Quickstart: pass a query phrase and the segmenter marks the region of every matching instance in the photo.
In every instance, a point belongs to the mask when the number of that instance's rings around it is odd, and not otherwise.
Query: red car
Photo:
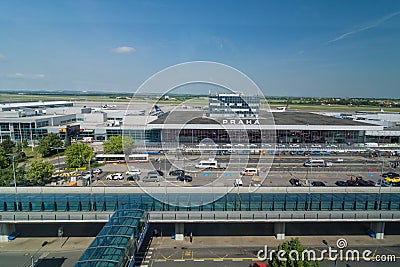
[[[261,262],[255,262],[251,264],[250,267],[268,267],[269,265],[265,263]]]

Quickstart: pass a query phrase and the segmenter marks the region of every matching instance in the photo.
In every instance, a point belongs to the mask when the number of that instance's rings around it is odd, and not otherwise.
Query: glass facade
[[[193,143],[197,143],[206,138],[212,139],[215,143],[226,143],[235,142],[239,143],[243,142],[258,143],[342,143],[360,143],[364,142],[364,131],[329,130],[316,130],[312,131],[306,130],[233,130],[228,131],[223,129],[163,129],[161,136],[162,140],[152,139],[156,142],[170,142]]]
[[[39,125],[35,125],[35,122],[22,122],[18,123],[0,123],[0,141],[4,139],[10,139],[19,141],[20,140],[37,140],[41,138],[46,135],[47,135],[48,131],[44,128],[40,128],[40,126]]]
[[[92,194],[38,194],[17,194],[6,194],[0,195],[0,211],[24,212],[35,211],[113,211],[126,205],[139,205],[148,211],[330,211],[382,210],[395,211],[400,210],[400,195],[395,193],[336,193],[286,193],[243,193],[237,194],[229,193],[220,198],[206,194],[160,194],[153,197],[146,194]],[[210,203],[207,201],[216,197],[214,201]]]
[[[228,117],[232,118],[236,117],[245,118],[257,118],[260,110],[260,98],[257,96],[247,96],[236,94],[218,94],[213,96],[211,94],[209,97],[209,113],[210,117]]]

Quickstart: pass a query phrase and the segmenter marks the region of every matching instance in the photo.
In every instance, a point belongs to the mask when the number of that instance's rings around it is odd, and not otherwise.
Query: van
[[[240,173],[241,175],[248,176],[257,175],[258,173],[258,169],[256,168],[243,168],[241,172]]]
[[[162,177],[156,172],[148,172],[147,176],[146,176],[141,180],[144,182],[158,182],[160,181],[160,177]]]

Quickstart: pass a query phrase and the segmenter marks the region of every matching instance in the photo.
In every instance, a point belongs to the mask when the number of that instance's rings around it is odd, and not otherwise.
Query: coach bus
[[[125,154],[99,154],[97,155],[96,156],[96,161],[100,163],[126,163]]]
[[[130,163],[145,163],[149,162],[149,158],[148,154],[132,154],[127,156],[124,154],[100,154],[96,155],[96,161],[100,163],[126,163],[126,159]]]
[[[326,165],[325,161],[322,159],[310,159],[303,163],[305,164],[302,164],[306,167],[325,167]]]

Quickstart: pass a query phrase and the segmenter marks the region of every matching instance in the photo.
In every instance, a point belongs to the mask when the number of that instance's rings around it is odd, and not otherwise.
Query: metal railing
[[[382,211],[365,212],[361,211],[357,212],[352,211],[346,212],[325,211],[313,212],[296,211],[288,212],[217,212],[181,212],[148,212],[148,218],[150,222],[230,222],[301,222],[344,221],[400,221],[400,214],[393,212],[380,212]]]
[[[22,222],[35,222],[39,223],[44,222],[106,222],[110,219],[114,212],[115,211],[109,212],[54,212],[0,212],[0,222],[15,222],[13,223]]]

